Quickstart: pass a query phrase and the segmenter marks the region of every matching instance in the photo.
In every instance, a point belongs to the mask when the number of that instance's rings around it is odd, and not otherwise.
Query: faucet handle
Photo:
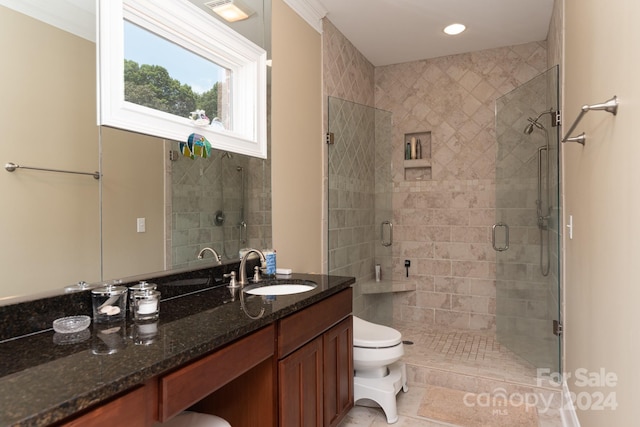
[[[228,287],[230,288],[234,288],[238,287],[238,285],[236,281],[236,275],[235,271],[233,271],[227,274],[223,274],[223,277],[226,278],[231,278]]]
[[[261,278],[260,273],[260,267],[255,265],[254,270],[253,282],[256,283],[260,282]]]

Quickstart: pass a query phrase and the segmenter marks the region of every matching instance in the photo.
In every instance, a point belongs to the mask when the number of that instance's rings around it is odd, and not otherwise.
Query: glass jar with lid
[[[132,302],[133,316],[135,321],[143,321],[156,320],[159,316],[160,292],[153,289],[144,289],[133,292],[132,297]]]
[[[123,286],[109,285],[91,290],[92,298],[93,314],[94,322],[99,323],[124,320],[126,316],[127,292],[127,288]]]
[[[134,311],[135,304],[134,303],[134,294],[137,292],[147,290],[157,290],[157,285],[153,283],[149,283],[145,281],[141,281],[136,284],[129,287],[129,307],[132,319],[135,316]]]

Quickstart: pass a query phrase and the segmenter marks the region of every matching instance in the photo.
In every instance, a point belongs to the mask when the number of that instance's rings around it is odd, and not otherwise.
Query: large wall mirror
[[[62,292],[63,288],[82,280],[91,283],[212,264],[211,258],[199,262],[195,256],[203,246],[212,246],[227,259],[237,259],[240,247],[270,247],[271,240],[270,160],[214,148],[208,158],[183,156],[177,141],[96,125],[96,83],[95,2],[91,0],[0,0],[0,45],[4,64],[12,65],[0,68],[3,98],[0,102],[3,125],[0,129],[0,164],[12,162],[22,166],[86,172],[100,171],[99,181],[90,176],[18,168],[12,172],[0,170],[0,193],[5,201],[0,212],[1,243],[0,248],[0,304]],[[265,49],[270,57],[270,0],[244,0],[253,12],[248,19],[228,25]],[[192,3],[213,16],[202,0]]]

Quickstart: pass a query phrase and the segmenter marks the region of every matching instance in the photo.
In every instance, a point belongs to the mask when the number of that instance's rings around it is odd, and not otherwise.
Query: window
[[[203,134],[215,148],[258,157],[266,158],[266,52],[262,49],[187,1],[181,0],[101,0],[99,7],[98,57],[99,89],[99,124],[115,127],[178,141],[186,141],[191,133]]]

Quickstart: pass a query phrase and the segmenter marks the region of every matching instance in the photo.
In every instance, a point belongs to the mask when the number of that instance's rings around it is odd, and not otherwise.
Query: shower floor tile
[[[405,341],[412,341],[414,345],[404,345],[405,352],[404,361],[409,365],[420,367],[426,367],[497,380],[532,386],[539,386],[538,373],[536,368],[528,362],[500,344],[497,340],[493,332],[478,331],[428,327],[413,323],[396,321],[393,326],[400,331]]]

